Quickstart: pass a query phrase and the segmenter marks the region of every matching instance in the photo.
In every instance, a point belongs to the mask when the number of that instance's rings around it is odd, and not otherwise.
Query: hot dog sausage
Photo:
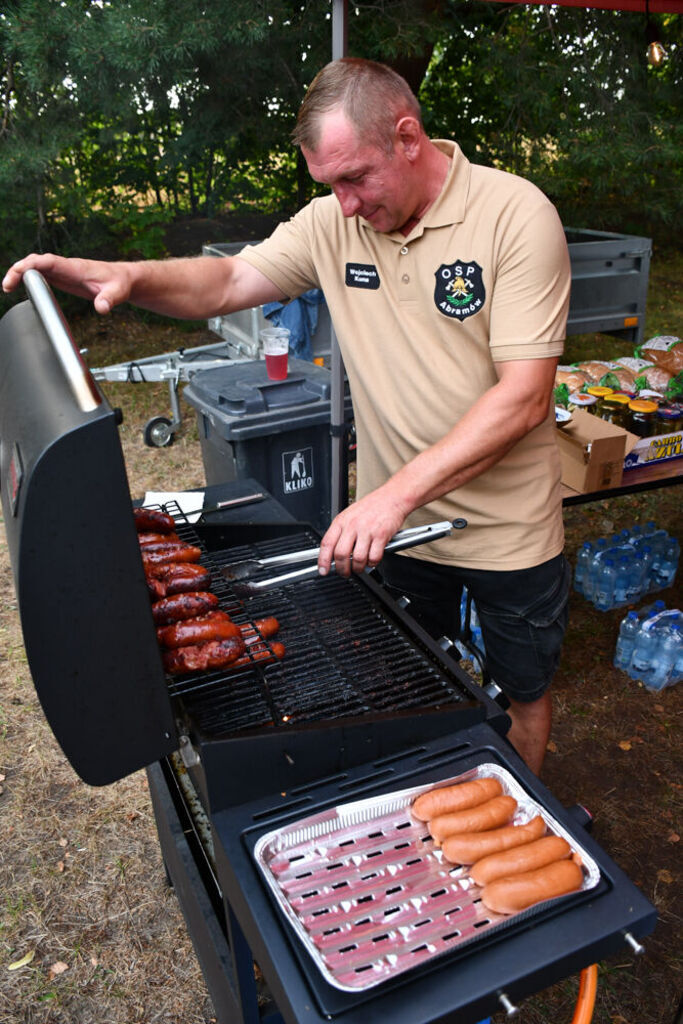
[[[218,607],[219,599],[215,594],[204,591],[196,591],[172,595],[164,598],[152,604],[152,613],[154,621],[157,626],[162,626],[205,614]]]
[[[484,832],[458,834],[447,837],[443,842],[442,847],[444,856],[449,862],[459,864],[472,864],[486,856],[541,838],[546,828],[543,819],[540,815],[523,825],[510,825]]]
[[[470,870],[469,875],[477,885],[483,886],[498,878],[534,870],[569,856],[571,852],[570,844],[560,836],[549,835],[536,840],[497,854],[492,854],[475,863]]]
[[[511,876],[499,878],[484,887],[481,894],[482,901],[489,910],[503,914],[511,914],[519,912],[537,903],[575,891],[581,888],[583,876],[580,866],[570,859],[562,859],[535,870]]]
[[[411,808],[412,813],[418,820],[428,821],[440,815],[470,808],[482,803],[502,793],[502,785],[496,778],[485,777],[454,785],[438,788],[424,793],[417,797]]]
[[[143,508],[133,508],[133,514],[137,532],[144,532],[148,531],[166,534],[173,532],[175,529],[175,523],[172,517],[159,510]]]
[[[448,836],[460,833],[484,832],[503,825],[511,820],[517,808],[517,802],[512,796],[500,795],[484,803],[472,808],[438,816],[429,822],[429,831],[435,841],[440,843]]]
[[[162,656],[165,670],[170,674],[178,675],[227,667],[233,663],[244,654],[245,646],[240,637],[232,637],[228,639],[207,642],[202,644],[183,647],[163,652]]]
[[[170,544],[166,550],[147,553],[143,548],[141,550],[143,565],[146,571],[150,568],[173,563],[197,563],[201,557],[201,549],[195,546],[182,544],[179,546]]]
[[[157,628],[157,637],[160,644],[165,648],[172,649],[188,646],[192,646],[211,641],[237,637],[241,638],[240,627],[232,621],[229,615],[222,611],[214,611],[201,616]]]

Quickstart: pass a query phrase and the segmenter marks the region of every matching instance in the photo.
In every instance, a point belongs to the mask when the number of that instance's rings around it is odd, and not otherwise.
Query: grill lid
[[[131,506],[131,500],[117,428],[118,420],[83,363],[50,290],[39,273],[30,270],[25,281],[31,300],[13,307],[0,322],[0,481],[5,524],[29,668],[45,715],[68,760],[84,781],[95,786],[112,782],[178,748],[176,730],[156,640]]]

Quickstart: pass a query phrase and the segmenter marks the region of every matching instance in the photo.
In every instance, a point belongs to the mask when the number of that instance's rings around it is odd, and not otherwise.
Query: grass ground
[[[0,615],[0,1024],[210,1024],[215,1017],[174,893],[167,889],[144,772],[103,789],[90,789],[77,779],[48,730],[31,682],[22,642],[4,533],[0,539],[0,574],[6,595]],[[555,726],[543,774],[544,781],[564,804],[584,803],[595,816],[594,836],[656,906],[660,921],[641,958],[624,948],[601,964],[594,1024],[673,1024],[681,992],[680,812],[681,788],[680,728],[683,686],[652,694],[613,668],[611,662],[621,611],[599,613],[577,595],[572,595],[570,625],[553,693]],[[123,408],[122,442],[133,496],[155,489],[202,487],[203,470],[192,412],[186,405],[183,431],[174,445],[162,450],[145,448],[140,431],[150,416],[169,412],[165,384],[105,385],[110,404]],[[89,316],[72,323],[91,367],[215,340],[202,329],[152,321],[127,310],[102,320]],[[566,509],[567,554],[572,561],[582,541],[651,518],[683,540],[680,488],[668,488]],[[674,254],[654,254],[646,332],[683,335],[682,258]],[[521,1018],[526,1024],[570,1024],[578,983],[572,977],[524,1002]],[[566,360],[623,354],[616,339],[593,336],[568,341]],[[683,607],[679,573],[677,586],[662,594],[669,606]]]

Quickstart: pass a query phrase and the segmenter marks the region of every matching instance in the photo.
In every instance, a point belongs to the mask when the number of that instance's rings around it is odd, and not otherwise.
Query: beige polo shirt
[[[494,362],[562,355],[569,296],[570,268],[564,232],[555,208],[533,184],[519,177],[469,163],[455,143],[437,140],[436,144],[451,157],[451,169],[440,196],[409,235],[377,232],[360,217],[345,218],[334,195],[315,199],[262,243],[243,249],[240,254],[292,299],[312,287],[322,288],[332,318],[351,387],[358,444],[357,482],[359,498],[377,487],[416,455],[442,437],[464,413],[497,379]],[[464,516],[468,529],[408,553],[412,557],[483,569],[517,569],[533,566],[559,553],[563,547],[559,459],[555,442],[554,412],[550,408],[547,421],[518,442],[502,460],[479,477],[411,514],[407,526]]]

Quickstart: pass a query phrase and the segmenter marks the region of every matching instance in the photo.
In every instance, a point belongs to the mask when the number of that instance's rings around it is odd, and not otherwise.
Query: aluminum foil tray
[[[533,800],[510,773],[496,764],[483,764],[464,774],[434,783],[337,806],[260,837],[253,853],[265,880],[289,922],[328,982],[342,991],[355,992],[366,990],[446,953],[535,914],[550,904],[573,899],[575,893],[539,904],[516,915],[500,915],[488,911],[479,898],[479,889],[468,876],[468,867],[450,865],[430,838],[426,824],[411,817],[410,806],[419,794],[435,787],[487,776],[498,777],[505,793],[515,798],[518,806],[512,822],[522,825],[540,813],[547,825],[547,833],[563,836],[581,860],[584,873],[583,891],[596,886],[600,878],[599,867],[564,828]]]

